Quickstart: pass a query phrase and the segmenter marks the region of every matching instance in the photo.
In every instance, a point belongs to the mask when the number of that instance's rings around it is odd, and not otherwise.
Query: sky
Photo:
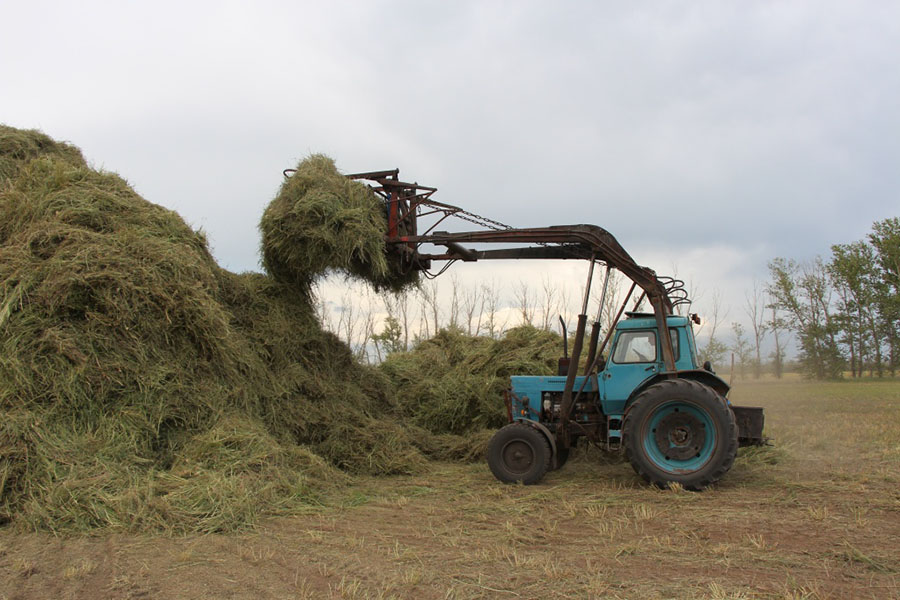
[[[80,147],[93,166],[120,173],[147,199],[178,211],[190,224],[206,231],[218,262],[234,271],[260,270],[258,220],[283,179],[281,172],[314,151],[331,155],[345,173],[399,167],[403,178],[440,188],[435,198],[518,227],[592,223],[610,230],[640,264],[687,279],[701,307],[717,294],[730,309],[728,320],[741,320],[744,293],[767,276],[767,262],[778,255],[804,260],[829,253],[829,245],[863,239],[874,221],[900,215],[900,68],[900,4],[892,2],[526,2],[331,1],[327,2],[16,2],[0,0],[0,123],[39,130]],[[491,280],[503,286],[550,277],[582,284],[582,267],[503,263],[453,267],[465,285]]]

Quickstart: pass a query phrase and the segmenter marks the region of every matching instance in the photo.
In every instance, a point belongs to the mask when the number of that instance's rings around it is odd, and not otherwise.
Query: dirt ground
[[[477,598],[900,598],[900,381],[858,383],[736,382],[732,401],[766,407],[767,433],[775,438],[775,447],[743,452],[733,469],[717,487],[702,493],[653,489],[642,483],[623,460],[587,450],[535,487],[498,484],[484,465],[436,464],[431,472],[416,476],[362,480],[328,506],[311,508],[308,514],[270,520],[243,534],[176,537],[101,533],[88,537],[65,537],[0,529],[0,600],[23,600],[81,598],[360,598],[472,599]]]

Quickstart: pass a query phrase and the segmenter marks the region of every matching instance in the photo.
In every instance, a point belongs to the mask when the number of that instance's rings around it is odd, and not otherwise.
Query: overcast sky
[[[519,227],[590,222],[611,230],[638,261],[664,273],[676,271],[702,290],[721,289],[729,303],[739,304],[754,277],[765,279],[767,261],[778,255],[803,259],[828,252],[830,244],[862,239],[874,221],[900,214],[900,68],[900,3],[890,2],[366,2],[27,2],[0,0],[0,123],[40,130],[81,147],[92,165],[121,173],[147,199],[174,209],[208,234],[220,264],[236,271],[258,269],[258,217],[281,183],[281,171],[313,151],[331,155],[345,172],[399,167],[404,178],[439,187],[437,198]],[[534,265],[495,273],[527,277]],[[495,277],[484,265],[467,277]]]

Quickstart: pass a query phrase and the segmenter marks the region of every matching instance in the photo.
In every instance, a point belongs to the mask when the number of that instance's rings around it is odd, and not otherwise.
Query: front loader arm
[[[494,259],[592,259],[601,261],[625,274],[644,291],[654,308],[661,307],[664,316],[672,313],[672,304],[665,288],[652,269],[638,265],[611,234],[599,226],[585,224],[529,228],[516,228],[467,232],[436,232],[429,235],[388,237],[387,241],[391,243],[420,245],[431,244],[447,247],[447,254],[420,254],[421,258],[432,260],[455,260],[472,261]],[[491,244],[502,243],[521,244],[525,243],[544,244],[537,246],[484,250],[474,250],[462,247],[464,243],[477,244]]]
[[[435,201],[432,196],[438,189],[399,180],[399,169],[352,174],[346,177],[374,182],[369,188],[384,201],[387,220],[387,231],[385,237],[389,252],[399,256],[408,269],[427,270],[432,261],[472,261],[498,259],[584,259],[590,262],[590,272],[573,347],[572,361],[576,367],[570,370],[564,390],[559,431],[564,447],[568,447],[568,434],[566,426],[576,399],[573,390],[579,356],[584,336],[587,310],[594,264],[599,261],[623,273],[642,289],[653,308],[659,332],[663,359],[670,376],[675,376],[676,367],[672,343],[666,321],[676,304],[687,300],[677,295],[684,290],[670,278],[668,288],[651,269],[638,265],[611,234],[601,227],[585,224],[527,228],[514,228],[464,210],[459,207]],[[485,227],[484,230],[452,233],[435,231],[437,226],[451,216]],[[485,250],[468,248],[463,244],[512,244],[512,247]],[[423,245],[443,246],[447,251],[439,254],[422,252]],[[431,217],[433,221],[430,226],[418,223],[421,217]]]

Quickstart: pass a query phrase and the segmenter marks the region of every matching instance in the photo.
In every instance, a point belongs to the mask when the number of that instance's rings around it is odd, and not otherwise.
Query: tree
[[[732,352],[737,356],[739,363],[739,372],[741,379],[745,379],[745,375],[746,366],[749,361],[752,349],[745,332],[743,325],[737,322],[732,322],[732,330],[734,337],[734,341],[731,347]]]
[[[379,360],[395,352],[400,352],[406,349],[403,338],[404,336],[403,329],[399,320],[394,317],[389,315],[385,320],[384,327],[381,332],[372,336],[372,339],[376,346]],[[382,350],[385,354],[382,358]]]
[[[557,287],[545,273],[542,277],[543,302],[541,308],[541,329],[550,331],[553,323],[555,319],[552,314],[557,293]]]
[[[873,224],[873,230],[867,238],[875,250],[879,276],[879,283],[875,293],[878,316],[887,343],[889,356],[888,364],[892,375],[896,374],[900,353],[897,348],[900,344],[900,218],[894,217]]]
[[[488,336],[494,338],[499,337],[505,325],[499,322],[500,298],[500,294],[495,282],[492,282],[490,286],[486,285],[482,285],[482,294],[484,301],[484,305],[487,312],[484,327]]]
[[[753,374],[755,379],[759,379],[761,375],[762,364],[761,351],[761,347],[765,337],[769,330],[766,323],[764,295],[764,291],[757,281],[754,279],[752,291],[749,293],[745,293],[745,314],[750,319],[752,336],[753,348],[755,357],[753,361]]]
[[[842,339],[848,346],[850,354],[850,363],[852,375],[858,377],[862,375],[863,369],[869,358],[869,351],[874,352],[873,366],[881,376],[882,365],[880,336],[878,330],[877,309],[875,305],[875,295],[877,279],[874,252],[872,247],[861,241],[850,244],[838,244],[832,246],[832,259],[827,268],[839,296],[839,310],[838,325],[843,334]]]
[[[460,303],[460,282],[456,274],[452,274],[450,279],[451,283],[451,299],[450,308],[449,327],[452,329],[460,329],[459,323]]]
[[[783,376],[785,352],[782,332],[786,329],[786,325],[784,321],[778,314],[777,309],[775,304],[769,304],[765,307],[771,310],[771,319],[766,322],[767,329],[772,333],[775,348],[769,357],[772,359],[773,373],[778,380]]]
[[[729,349],[728,346],[717,337],[718,328],[721,322],[727,315],[727,309],[723,314],[722,303],[722,296],[720,290],[713,290],[712,299],[709,312],[704,320],[709,326],[707,342],[703,347],[699,348],[700,358],[701,362],[708,361],[714,365],[721,362]],[[703,330],[702,325],[698,332]]]
[[[535,310],[535,302],[532,291],[528,285],[524,280],[520,280],[515,292],[517,303],[521,318],[521,325],[533,325]]]
[[[769,263],[771,279],[768,290],[772,297],[774,306],[785,313],[787,326],[797,333],[800,344],[800,363],[806,375],[820,379],[839,377],[844,365],[836,340],[837,328],[831,313],[831,289],[825,267],[819,257],[811,262],[800,264],[791,259],[777,258]]]
[[[468,336],[478,335],[481,328],[481,324],[485,305],[485,299],[478,287],[474,287],[465,291],[463,295],[463,308],[466,318],[466,332]]]

